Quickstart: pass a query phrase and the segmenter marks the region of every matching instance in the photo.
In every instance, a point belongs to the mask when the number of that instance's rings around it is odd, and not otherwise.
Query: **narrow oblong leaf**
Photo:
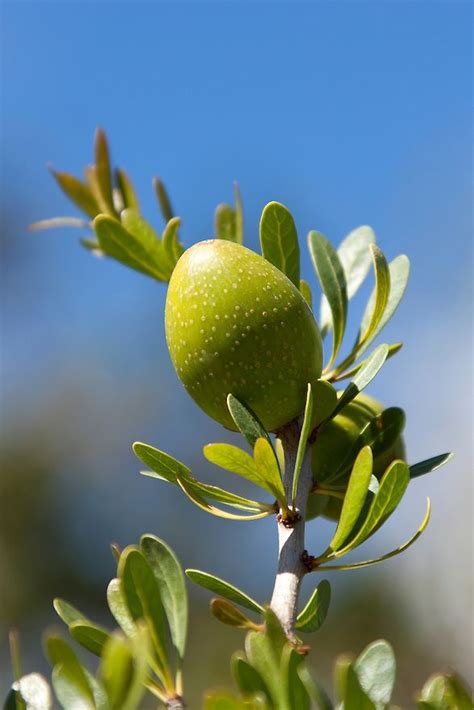
[[[336,551],[341,548],[348,538],[354,527],[364,506],[372,474],[373,464],[373,457],[371,448],[365,445],[360,451],[355,461],[349,481],[336,531],[329,545],[329,550]]]
[[[325,380],[319,379],[313,385],[313,407],[312,428],[317,427],[328,417],[330,416],[337,404],[337,391],[330,383]]]
[[[265,511],[248,515],[238,515],[222,510],[207,502],[197,491],[191,480],[178,477],[177,482],[179,486],[188,498],[198,507],[210,514],[227,520],[244,521],[251,521],[263,518],[272,515],[273,511],[269,509]]]
[[[296,228],[292,215],[285,206],[277,202],[270,202],[264,207],[260,222],[260,240],[263,256],[287,276],[299,290],[300,284],[300,252]]]
[[[187,596],[183,572],[176,555],[164,541],[154,535],[146,534],[141,537],[140,547],[155,577],[159,590],[161,599],[169,625],[172,639],[180,658],[183,658],[185,649],[188,615],[188,607]]]
[[[236,425],[244,437],[253,449],[258,438],[261,437],[265,438],[271,443],[270,437],[258,418],[252,410],[240,401],[234,395],[229,394],[227,398],[227,405],[230,413]]]
[[[132,447],[135,454],[141,461],[168,480],[173,483],[177,483],[177,477],[189,478],[191,474],[190,470],[186,465],[162,451],[156,448],[141,442],[135,442]]]
[[[337,382],[354,376],[361,368],[365,366],[367,359],[366,359],[348,369],[345,369],[345,366],[336,368],[337,371],[330,379]],[[387,357],[387,360],[394,356],[401,349],[403,345],[402,343],[396,343],[388,346],[389,349]]]
[[[263,607],[254,600],[248,595],[233,585],[218,577],[209,573],[194,569],[186,569],[185,573],[194,583],[218,595],[238,604],[243,607],[259,614],[263,613]]]
[[[345,277],[347,289],[347,296],[349,300],[354,296],[365,279],[369,271],[371,263],[371,257],[369,249],[370,245],[375,243],[375,235],[372,229],[368,226],[361,226],[351,231],[338,247],[337,252]],[[326,298],[323,294],[321,301],[320,316],[320,327],[323,336],[332,325],[331,312]]]
[[[410,479],[412,479],[433,471],[442,466],[453,458],[454,454],[452,453],[446,453],[431,458],[410,466],[409,469],[410,475]]]
[[[303,610],[298,614],[296,622],[296,630],[308,633],[316,632],[323,624],[328,612],[331,595],[330,583],[326,580],[322,580],[313,592]]]
[[[299,478],[304,457],[306,450],[308,439],[311,429],[313,409],[313,395],[311,383],[308,383],[307,390],[307,394],[305,406],[303,422],[299,439],[295,464],[295,468],[293,474],[292,497],[292,504],[294,509],[296,503],[299,479]]]
[[[74,703],[81,703],[84,710],[95,710],[94,697],[84,669],[80,663],[75,653],[66,641],[57,636],[50,635],[45,642],[47,656],[53,668],[52,683],[59,701],[65,708],[74,707]]]
[[[204,455],[208,461],[222,468],[238,475],[265,489],[273,495],[275,494],[272,488],[269,488],[266,479],[262,478],[261,470],[259,471],[254,460],[249,454],[238,447],[230,444],[219,443],[204,445],[203,450]]]
[[[363,353],[374,339],[375,339],[392,317],[399,305],[405,292],[408,281],[410,268],[410,263],[408,257],[404,255],[399,255],[389,264],[390,280],[390,292],[387,304],[383,314],[377,326],[372,334],[358,350],[359,355]],[[374,290],[367,306],[368,309],[373,309],[373,304],[376,299],[376,292]]]
[[[109,584],[107,590],[107,600],[109,608],[113,616],[120,627],[127,636],[135,636],[137,628],[134,619],[129,610],[123,590],[123,585],[122,580],[118,578],[113,578]]]
[[[427,708],[427,710],[472,710],[473,705],[471,693],[457,675],[451,673],[449,674],[434,674],[427,680],[420,694],[420,698],[418,704],[419,708]]]
[[[324,294],[327,299],[331,313],[333,336],[332,354],[325,369],[329,369],[337,356],[343,339],[346,323],[348,298],[344,272],[337,253],[329,242],[320,232],[310,231],[308,237],[309,251]]]
[[[115,213],[114,203],[112,189],[112,176],[108,146],[105,132],[100,128],[96,129],[95,144],[95,155],[97,174],[97,178],[100,190],[104,200],[109,208],[111,214]]]
[[[378,708],[384,709],[390,702],[394,686],[396,673],[396,665],[395,656],[392,647],[384,639],[373,643],[366,647],[354,663],[354,668],[361,686],[364,691]]]
[[[232,675],[236,684],[239,688],[242,694],[247,695],[255,693],[262,693],[267,699],[271,699],[266,685],[258,671],[249,663],[242,652],[235,652],[231,659],[231,669]]]
[[[55,228],[69,227],[85,229],[89,228],[90,224],[88,221],[74,217],[56,217],[38,221],[29,225],[28,228],[29,231],[37,231]]]
[[[158,202],[160,210],[162,214],[163,218],[166,223],[170,221],[175,215],[172,207],[171,202],[166,189],[163,182],[158,176],[153,179],[153,184]]]
[[[279,502],[283,504],[285,501],[285,494],[278,462],[273,448],[265,438],[261,437],[256,440],[254,451],[254,459],[257,472],[264,487],[276,497]]]
[[[116,170],[116,178],[124,208],[131,208],[140,213],[140,208],[139,201],[136,192],[130,179],[124,170],[120,168]]]
[[[251,629],[258,629],[257,625],[235,606],[225,599],[217,598],[210,601],[210,608],[211,612],[220,622],[233,627]]]
[[[345,693],[343,699],[343,706],[345,710],[376,710],[376,706],[370,699],[361,686],[353,665],[349,665],[347,669],[345,688]]]
[[[95,655],[100,656],[104,647],[110,636],[108,632],[100,626],[86,621],[76,620],[69,625],[69,631],[76,642]]]
[[[220,204],[216,207],[214,222],[215,235],[217,239],[221,239],[235,242],[237,241],[236,226],[236,213],[234,208],[227,204]]]
[[[166,225],[162,237],[163,248],[173,268],[182,254],[184,249],[178,238],[178,232],[181,225],[181,219],[178,217],[173,217]]]
[[[56,171],[51,168],[50,170],[64,194],[78,207],[86,214],[93,219],[100,211],[99,206],[90,188],[77,178],[67,173]]]
[[[371,342],[385,312],[390,293],[390,272],[388,264],[381,250],[373,243],[370,248],[374,266],[375,278],[374,298],[370,301],[362,319],[361,328],[361,334],[358,346],[358,351],[367,341]]]
[[[235,212],[236,217],[235,224],[235,241],[240,244],[243,244],[244,240],[244,223],[243,206],[239,186],[236,181],[234,184],[234,190]]]

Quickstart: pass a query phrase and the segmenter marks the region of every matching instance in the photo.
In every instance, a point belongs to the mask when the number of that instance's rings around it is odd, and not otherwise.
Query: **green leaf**
[[[367,386],[374,378],[382,367],[386,360],[388,355],[388,345],[382,344],[376,348],[367,359],[363,367],[360,368],[347,387],[345,388],[329,418],[333,418]]]
[[[331,556],[338,557],[359,546],[384,523],[401,501],[409,482],[409,475],[408,466],[402,461],[394,461],[387,469],[380,482],[379,489],[372,502],[366,519],[355,537],[350,540],[343,548],[340,548]]]
[[[22,676],[13,683],[11,693],[8,697],[3,710],[49,710],[53,707],[50,687],[46,679],[38,673],[31,673]]]
[[[88,621],[87,617],[80,612],[79,610],[69,603],[59,598],[55,598],[53,602],[53,606],[56,612],[63,622],[68,626],[72,623],[79,621]]]
[[[219,443],[204,445],[203,450],[205,458],[212,463],[222,468],[238,475],[265,489],[273,495],[275,495],[271,487],[270,489],[263,478],[254,460],[249,454],[238,447],[230,444]]]
[[[64,194],[80,209],[92,219],[100,212],[99,206],[90,188],[77,178],[72,175],[62,172],[56,171],[51,168],[51,172]]]
[[[405,292],[409,276],[410,264],[408,258],[404,255],[400,255],[393,260],[389,265],[390,279],[390,293],[387,304],[382,317],[370,338],[366,340],[362,346],[358,348],[358,355],[362,354],[381,331],[389,321],[395,312]],[[369,300],[367,307],[367,312],[372,312],[376,298],[376,290],[374,290]]]
[[[472,710],[473,705],[471,695],[467,688],[465,688],[460,678],[454,674],[435,674],[426,681],[420,695],[420,700],[427,704],[418,703],[418,707],[426,707],[432,710]]]
[[[122,200],[124,208],[131,208],[140,213],[140,207],[138,198],[132,183],[125,171],[122,169],[116,169],[116,177],[118,186]]]
[[[384,639],[373,643],[366,647],[354,663],[354,669],[356,673],[361,687],[375,705],[378,710],[383,710],[390,701],[394,686],[396,673],[396,663],[394,653],[392,648]]]
[[[116,220],[106,215],[99,215],[94,221],[93,225],[101,249],[109,256],[114,258],[123,264],[160,281],[168,281],[169,275],[169,267],[163,268],[158,251],[161,246],[159,242],[155,245],[145,242],[133,235]]]
[[[285,206],[277,202],[270,202],[264,207],[260,222],[260,240],[263,256],[287,276],[299,290],[300,284],[300,253],[296,228],[292,215]]]
[[[237,241],[236,224],[236,213],[234,208],[227,204],[219,204],[216,209],[214,222],[215,228],[215,234],[216,238],[235,242]]]
[[[122,579],[116,578],[109,583],[107,590],[107,599],[110,611],[121,628],[127,636],[133,636],[136,632],[136,625],[133,617],[128,608],[123,589]]]
[[[153,184],[158,202],[163,218],[166,223],[170,221],[175,215],[167,192],[163,182],[158,176],[153,179]]]
[[[355,461],[349,481],[342,508],[341,514],[335,534],[330,543],[329,547],[332,551],[336,551],[342,547],[351,533],[356,523],[363,508],[367,495],[373,468],[373,457],[372,452],[369,446],[365,446],[360,451]]]
[[[105,132],[99,128],[96,130],[95,143],[95,157],[98,183],[101,193],[111,215],[115,215],[115,211],[112,190],[112,179],[109,152]]]
[[[122,552],[119,562],[118,571],[123,587],[123,593],[131,616],[136,620],[143,618],[147,623],[148,627],[162,675],[164,684],[170,681],[169,665],[166,648],[167,644],[167,632],[163,607],[157,583],[154,574],[143,553],[137,547],[129,546]]]
[[[309,251],[323,291],[329,303],[333,327],[333,339],[332,354],[325,369],[329,369],[337,356],[343,339],[346,323],[348,298],[344,272],[338,256],[331,244],[320,232],[310,231],[308,237]]]
[[[56,217],[37,221],[27,226],[29,231],[38,231],[55,228],[71,227],[76,228],[87,229],[90,227],[90,223],[86,220],[74,217]]]
[[[247,695],[255,693],[260,693],[270,701],[270,696],[266,685],[262,677],[258,672],[247,660],[242,652],[237,652],[232,656],[231,663],[231,669],[232,675],[236,684],[239,688],[242,694]]]
[[[164,232],[163,231],[162,242],[163,248],[166,255],[173,268],[182,254],[184,249],[178,238],[178,231],[181,225],[181,219],[178,217],[174,217],[166,224]]]
[[[263,607],[245,593],[229,583],[209,573],[194,569],[186,569],[185,573],[194,583],[218,595],[238,604],[243,607],[259,614],[263,614]]]
[[[241,433],[253,449],[258,438],[262,437],[266,439],[271,443],[270,436],[263,426],[254,412],[240,401],[234,395],[229,394],[227,398],[227,405],[230,413],[236,425]]]
[[[244,223],[243,208],[241,196],[239,187],[237,183],[234,183],[234,190],[235,212],[236,219],[235,220],[235,241],[240,244],[243,244],[244,240]]]
[[[322,580],[313,592],[303,610],[298,614],[296,622],[296,630],[307,633],[311,633],[319,630],[326,618],[329,607],[331,595],[330,583],[326,580]]]
[[[255,465],[263,487],[275,496],[278,501],[283,505],[285,504],[285,494],[278,462],[273,448],[266,438],[261,437],[256,440],[254,451],[254,457]]]
[[[375,235],[372,229],[367,226],[362,226],[350,232],[337,249],[337,253],[345,276],[347,291],[347,296],[349,300],[354,296],[365,279],[369,271],[371,263],[371,258],[369,246],[375,243]],[[331,310],[324,294],[321,300],[320,319],[320,325],[323,336],[332,325]]]
[[[333,706],[327,694],[317,681],[313,678],[306,665],[307,664],[301,664],[298,669],[298,674],[307,691],[308,694],[318,710],[333,710]]]
[[[139,442],[135,442],[132,447],[135,454],[140,460],[167,480],[172,483],[176,483],[178,476],[185,478],[189,478],[191,473],[190,469],[186,465],[162,451],[149,445]]]
[[[122,211],[120,216],[122,224],[129,233],[138,240],[148,252],[153,259],[157,269],[165,275],[166,280],[169,280],[176,261],[173,257],[168,255],[162,242],[159,236],[152,226],[135,210],[131,208],[127,208]]]
[[[218,690],[220,691],[207,691],[204,697],[204,701],[203,710],[253,710],[254,707],[265,707],[267,706],[254,705],[252,702],[250,705],[227,692]]]
[[[251,632],[247,634],[245,641],[245,648],[248,659],[250,663],[257,671],[261,676],[272,698],[272,706],[276,707],[280,710],[292,710],[290,705],[285,681],[282,676],[280,663],[283,646],[279,644],[275,644],[267,633],[255,632]]]
[[[104,646],[110,637],[109,633],[101,627],[90,622],[81,620],[73,621],[69,626],[69,630],[75,641],[95,655],[100,656]]]
[[[343,699],[343,710],[377,710],[376,707],[362,688],[356,673],[352,665],[347,668],[347,673],[345,689],[345,693]]]
[[[217,598],[212,600],[211,599],[210,607],[211,613],[223,624],[239,628],[252,629],[256,629],[257,625],[231,603],[225,599]]]
[[[311,429],[313,408],[313,395],[311,383],[308,383],[307,390],[307,395],[302,426],[299,439],[295,464],[295,468],[293,473],[292,496],[292,503],[294,509],[296,504],[299,479],[302,465]]]
[[[155,535],[147,534],[141,537],[140,544],[141,549],[155,577],[158,586],[161,599],[169,625],[172,639],[181,660],[184,656],[188,617],[188,603],[183,572],[176,556],[169,546]]]
[[[388,264],[381,250],[373,243],[370,248],[374,266],[375,278],[374,298],[370,301],[362,319],[361,328],[361,335],[359,341],[358,349],[367,342],[371,342],[385,312],[390,293],[390,273]]]
[[[286,682],[289,705],[292,708],[298,708],[298,710],[311,710],[311,700],[305,685],[302,681],[299,675],[298,670],[304,663],[303,657],[295,651],[296,650],[288,645],[283,649],[281,664],[283,678]]]
[[[399,555],[413,545],[425,530],[429,522],[431,513],[431,507],[430,500],[427,498],[427,509],[423,520],[420,526],[414,535],[407,541],[399,547],[377,558],[350,564],[334,565],[323,565],[320,569],[345,570],[349,570],[358,569],[380,563],[391,558]]]
[[[80,703],[80,707],[86,710],[95,710],[94,697],[84,670],[72,648],[60,637],[50,635],[46,640],[46,650],[49,661],[53,667],[52,682],[57,697],[62,706],[67,710]]]
[[[410,479],[412,479],[433,471],[442,466],[453,458],[454,454],[450,453],[446,453],[431,458],[418,463],[409,467]]]
[[[308,283],[304,280],[300,280],[299,290],[310,308],[312,309],[313,306],[312,301],[312,295],[310,287]]]
[[[110,710],[136,710],[144,693],[148,668],[148,638],[146,630],[143,626],[138,626],[136,634],[132,640],[126,640],[116,634],[108,642],[104,650],[99,671],[100,677],[109,698]],[[155,693],[157,689],[154,685],[153,689]]]
[[[239,515],[222,510],[209,503],[197,492],[196,487],[190,479],[178,478],[177,480],[179,486],[189,499],[198,507],[210,514],[225,519],[239,521],[251,521],[270,516],[274,511],[270,505],[267,510],[250,515]]]
[[[330,383],[325,380],[317,380],[313,385],[313,409],[312,428],[319,426],[322,422],[330,416],[337,404],[337,391]]]

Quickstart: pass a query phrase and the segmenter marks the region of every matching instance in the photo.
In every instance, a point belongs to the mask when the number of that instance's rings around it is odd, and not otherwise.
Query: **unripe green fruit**
[[[285,275],[265,259],[245,247],[226,240],[208,240],[195,245],[185,252],[179,260],[170,280],[165,311],[166,337],[171,357],[178,376],[193,399],[207,414],[228,428],[236,428],[227,408],[227,395],[231,393],[251,408],[269,431],[274,431],[300,414],[304,408],[308,381],[314,383],[321,375],[322,349],[319,330],[310,309],[300,293]]]
[[[343,462],[357,439],[361,431],[373,417],[382,413],[384,409],[381,403],[362,392],[333,419],[328,423],[317,437],[312,449],[312,467],[314,480],[322,484],[331,477]],[[311,496],[308,507],[307,517],[311,518],[321,514],[333,520],[339,520],[343,500],[337,498],[318,495]],[[379,480],[390,463],[396,459],[405,459],[405,449],[403,439],[400,435],[391,447],[375,455],[373,465],[373,473]],[[350,475],[351,465],[346,475]],[[338,483],[344,484],[345,480]]]

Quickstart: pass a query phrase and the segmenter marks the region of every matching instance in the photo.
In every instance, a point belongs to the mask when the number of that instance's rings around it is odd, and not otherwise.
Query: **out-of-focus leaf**
[[[211,600],[210,607],[211,612],[220,622],[233,627],[249,629],[254,629],[258,628],[257,625],[235,606],[225,599],[218,598]]]
[[[331,595],[330,583],[326,580],[322,580],[313,592],[303,610],[298,614],[296,622],[296,630],[307,633],[311,633],[319,630],[325,620],[329,607]]]
[[[306,281],[301,279],[300,282],[299,289],[305,300],[310,308],[312,309],[313,306],[312,301],[312,293],[309,285]]]
[[[278,462],[273,448],[266,438],[261,437],[256,440],[254,451],[254,460],[258,475],[264,487],[277,498],[282,505],[285,503],[285,494]]]
[[[243,695],[247,696],[256,693],[260,693],[269,700],[270,696],[264,680],[258,672],[247,660],[242,652],[237,652],[232,656],[231,663],[231,669],[234,680]]]
[[[347,679],[348,671],[354,659],[352,654],[342,654],[337,657],[334,665],[333,678],[334,687],[337,698],[342,701],[346,693]]]
[[[133,235],[116,220],[106,215],[99,215],[94,221],[93,225],[101,250],[123,264],[160,281],[168,281],[169,275],[169,267],[165,268],[161,262],[158,252],[162,245],[158,242],[153,245],[140,239]]]
[[[176,484],[177,476],[184,478],[189,478],[191,474],[190,470],[186,465],[162,451],[149,445],[139,442],[135,442],[132,447],[135,454],[142,462],[171,482]]]
[[[299,479],[302,465],[308,441],[308,438],[311,431],[313,408],[313,393],[311,383],[308,383],[307,392],[303,421],[299,439],[295,464],[295,468],[293,473],[292,496],[292,504],[294,509],[296,503]]]
[[[87,221],[79,218],[71,217],[55,217],[52,218],[41,220],[31,224],[28,227],[29,231],[39,231],[54,228],[58,228],[69,227],[85,229],[90,228],[90,223]]]
[[[46,640],[46,650],[49,661],[53,667],[52,682],[57,697],[62,706],[67,710],[77,705],[85,710],[95,710],[94,696],[84,670],[72,648],[60,637],[50,635]]]
[[[354,663],[354,668],[361,686],[364,691],[376,706],[377,710],[383,710],[390,701],[395,683],[396,669],[396,663],[394,653],[392,648],[384,639],[373,643],[366,647]]]
[[[344,272],[338,256],[331,244],[320,232],[310,231],[308,237],[309,251],[324,294],[327,299],[331,313],[333,336],[332,354],[325,369],[329,369],[336,358],[343,339],[346,324],[348,299],[347,294],[347,289]]]
[[[266,710],[268,706],[260,700],[254,699],[244,701],[236,697],[225,691],[209,691],[205,693],[203,710],[255,710],[259,709]]]
[[[389,299],[390,291],[390,272],[388,264],[381,250],[374,244],[369,246],[372,257],[374,266],[375,278],[374,297],[370,302],[363,316],[360,330],[361,332],[358,349],[367,342],[371,342],[376,331],[381,321]]]
[[[284,649],[282,655],[281,663],[283,679],[286,680],[286,691],[288,696],[289,706],[292,708],[298,708],[298,710],[311,710],[311,700],[305,685],[300,678],[298,671],[301,666],[304,662],[302,656],[295,651],[295,649],[288,645]]]
[[[369,446],[365,446],[360,451],[355,461],[349,481],[347,491],[344,498],[341,514],[336,531],[330,543],[329,547],[332,551],[336,551],[342,547],[351,533],[358,519],[363,507],[367,494],[372,473],[373,463],[373,457],[372,452]]]
[[[92,219],[100,212],[99,206],[90,188],[77,178],[67,173],[56,171],[51,168],[51,172],[64,194],[80,209]]]
[[[299,290],[300,284],[300,252],[296,228],[292,215],[285,206],[277,202],[270,202],[264,207],[260,222],[260,240],[263,256],[287,276]]]
[[[301,664],[297,671],[300,678],[305,687],[310,698],[318,710],[333,710],[333,706],[328,696],[319,683],[312,676],[306,665],[307,664]]]
[[[359,680],[353,666],[351,664],[347,669],[347,674],[345,688],[345,692],[342,706],[343,710],[377,710],[375,705],[361,687]]]
[[[110,710],[136,710],[144,693],[148,668],[148,636],[145,628],[139,625],[133,639],[127,640],[115,634],[108,642],[104,650],[99,671],[100,677],[109,698]],[[156,686],[153,691],[158,695]],[[162,694],[161,699],[165,699]]]
[[[346,283],[348,300],[353,297],[365,279],[369,271],[371,262],[371,258],[369,246],[375,243],[375,235],[372,229],[367,226],[362,226],[350,232],[337,249],[337,253],[344,272]],[[320,325],[323,336],[332,325],[331,312],[328,302],[324,294],[321,300],[320,319]]]
[[[225,204],[219,204],[216,209],[214,222],[215,234],[216,238],[235,242],[237,241],[236,224],[236,214],[235,210],[231,205]]]
[[[361,368],[365,366],[367,359],[365,359],[349,369],[345,369],[345,366],[336,368],[337,373],[334,374],[330,379],[337,382],[354,376]],[[388,346],[389,349],[387,357],[387,360],[394,356],[401,349],[403,345],[402,343],[396,343]]]
[[[435,470],[443,465],[453,458],[454,454],[452,453],[446,453],[431,458],[410,466],[409,469],[411,479],[415,478]]]
[[[101,258],[106,256],[105,252],[103,252],[98,241],[85,237],[80,239],[80,244],[89,251],[96,257]]]
[[[410,264],[407,256],[401,255],[393,260],[389,265],[390,279],[390,293],[387,304],[382,317],[378,323],[370,338],[367,339],[362,346],[357,348],[359,355],[363,353],[374,339],[375,339],[391,318],[395,312],[405,292],[409,276]],[[376,291],[374,290],[368,302],[367,311],[372,312],[374,303],[376,299]]]
[[[107,599],[110,611],[118,624],[127,636],[134,636],[136,632],[136,624],[129,610],[123,591],[123,584],[121,579],[115,577],[109,584],[107,590]]]
[[[163,248],[173,268],[185,249],[184,248],[178,238],[178,231],[181,225],[181,219],[178,217],[173,217],[166,225],[163,233],[162,240]]]
[[[409,548],[420,536],[424,531],[428,525],[431,513],[431,507],[430,500],[427,498],[427,508],[424,519],[416,532],[409,540],[399,547],[377,558],[350,564],[334,565],[328,565],[324,564],[320,569],[341,570],[353,570],[380,563],[391,558],[399,555]]]
[[[158,176],[153,179],[153,184],[158,202],[164,221],[167,223],[175,216],[168,194],[163,182]]]
[[[250,597],[239,589],[227,582],[209,573],[194,569],[185,569],[186,575],[196,584],[218,595],[238,604],[243,607],[259,614],[263,613],[263,607]]]
[[[98,182],[101,193],[112,215],[115,213],[112,189],[112,177],[109,153],[107,141],[105,133],[101,128],[96,129],[95,144],[95,156]]]
[[[53,606],[56,612],[63,622],[68,626],[72,623],[79,621],[88,621],[87,617],[75,607],[71,604],[59,598],[55,598],[53,602]]]
[[[126,208],[121,213],[121,222],[125,229],[143,245],[143,246],[153,259],[157,269],[165,275],[165,279],[169,280],[176,261],[173,256],[168,254],[159,236],[152,226],[135,210],[131,208]]]
[[[23,676],[14,682],[12,686],[12,692],[4,706],[4,710],[19,710],[24,707],[27,710],[50,710],[53,706],[52,704],[53,700],[49,684],[45,678],[38,673],[32,673]]]
[[[243,206],[239,186],[235,181],[234,186],[234,190],[235,212],[236,217],[235,224],[235,241],[240,244],[243,244],[244,240],[244,223]]]
[[[110,637],[109,633],[101,627],[92,623],[87,621],[78,620],[69,624],[69,630],[75,641],[95,655],[100,656],[105,644]]]
[[[241,402],[233,395],[229,394],[227,398],[227,405],[230,413],[236,425],[244,437],[253,449],[258,438],[261,437],[265,438],[271,443],[269,435],[255,414],[245,405]]]
[[[188,615],[188,603],[183,571],[175,554],[165,542],[154,535],[146,534],[141,537],[140,544],[141,549],[155,577],[159,590],[162,603],[165,611],[174,645],[182,661],[185,649]]]
[[[363,367],[360,368],[349,384],[344,390],[342,394],[339,398],[336,406],[330,416],[332,419],[363,390],[375,377],[387,359],[388,353],[388,345],[382,344],[376,348],[367,359]]]
[[[116,177],[122,200],[123,206],[125,208],[131,208],[140,213],[140,207],[138,198],[132,183],[126,172],[122,169],[116,169]]]
[[[433,710],[472,710],[473,704],[472,696],[459,677],[454,674],[434,674],[425,683],[419,697],[418,707]]]

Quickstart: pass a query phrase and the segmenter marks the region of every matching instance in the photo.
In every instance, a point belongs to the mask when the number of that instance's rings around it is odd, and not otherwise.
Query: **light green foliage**
[[[300,252],[296,229],[292,215],[285,206],[277,202],[270,202],[263,210],[260,222],[260,242],[263,256],[290,279],[298,290],[300,287]]]

